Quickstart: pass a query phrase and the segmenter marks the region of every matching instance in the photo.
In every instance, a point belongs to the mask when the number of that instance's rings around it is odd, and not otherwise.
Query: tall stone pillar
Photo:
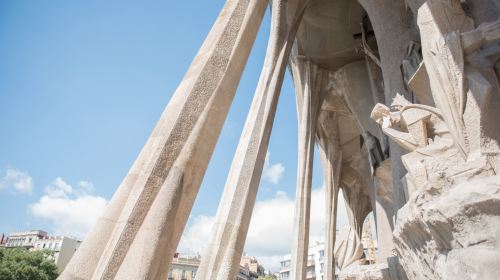
[[[369,188],[366,182],[366,176],[364,172],[360,173],[361,170],[353,167],[352,162],[349,164],[344,164],[342,168],[342,172],[341,176],[342,180],[341,186],[346,204],[346,208],[348,217],[351,227],[355,230],[357,235],[361,240],[363,223],[369,213],[372,211],[371,202],[369,195]],[[366,157],[363,161],[367,162]],[[359,166],[359,162],[356,165]]]
[[[394,228],[394,224],[392,219],[394,215],[392,207],[392,177],[391,173],[392,167],[390,158],[382,162],[379,167],[374,171],[375,179],[376,213],[376,226],[378,250],[378,261],[387,262],[387,258],[393,256],[393,252],[394,246],[392,238],[392,232]]]
[[[399,0],[397,1],[392,0],[357,0],[367,12],[375,34],[379,52],[384,84],[384,89],[385,101],[387,105],[391,103],[394,96],[398,93],[405,95],[410,99],[410,94],[405,85],[401,71],[401,64],[407,55],[407,42],[414,41],[418,42],[418,33],[414,26],[411,11],[407,10],[406,1]],[[395,212],[404,205],[405,201],[404,193],[401,179],[406,172],[401,161],[401,156],[403,152],[399,146],[390,140],[390,157],[392,161],[393,168],[392,172],[394,187],[394,202],[393,207]]]
[[[234,279],[238,271],[240,262],[262,172],[279,96],[289,55],[298,25],[301,19],[304,6],[303,1],[290,1],[274,0],[272,4],[271,32],[265,61],[253,102],[242,133],[232,164],[218,210],[213,234],[209,244],[203,256],[201,264],[196,276],[196,280],[215,279]]]
[[[225,119],[265,11],[266,2],[257,0],[228,0],[208,36],[165,110],[137,160],[113,197],[105,213],[98,221],[61,275],[59,279],[159,279],[166,278],[170,264],[216,142]]]
[[[314,148],[316,133],[317,122],[324,93],[322,89],[324,80],[327,78],[327,72],[321,69],[314,63],[298,58],[292,65],[292,71],[294,78],[296,90],[299,125],[299,138],[296,200],[294,222],[294,235],[292,246],[292,252],[290,274],[291,279],[305,279],[306,273],[308,256],[310,213]]]
[[[362,175],[365,184],[369,190],[370,202],[375,216],[377,215],[376,210],[375,192],[371,180],[373,169],[383,161],[385,156],[379,143],[384,139],[382,132],[376,123],[371,120],[370,115],[370,108],[373,108],[377,102],[384,102],[383,98],[380,99],[377,90],[373,85],[372,75],[379,69],[370,69],[370,64],[365,61],[356,61],[348,64],[337,70],[333,76],[333,82],[335,85],[335,92],[343,96],[358,125],[359,131],[363,137],[363,144],[366,148],[368,152],[368,162],[363,159],[361,165],[356,167]]]
[[[334,113],[323,111],[318,122],[317,132],[321,163],[323,168],[325,188],[325,204],[326,208],[325,231],[325,242],[324,269],[323,271],[324,279],[335,279],[335,257],[334,253],[336,237],[336,227],[338,200],[338,196],[340,187],[342,160],[342,154],[339,147],[338,138],[338,129],[336,120],[330,119],[335,117]]]

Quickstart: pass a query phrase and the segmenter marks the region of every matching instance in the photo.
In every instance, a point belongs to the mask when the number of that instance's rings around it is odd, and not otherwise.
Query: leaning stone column
[[[297,57],[296,61],[291,66],[295,84],[297,100],[297,106],[299,122],[299,138],[296,202],[295,206],[294,229],[290,274],[290,279],[305,279],[307,266],[308,254],[310,212],[312,180],[312,173],[317,120],[323,98],[324,91],[322,89],[324,77],[327,72],[321,69],[315,64]]]
[[[234,95],[265,10],[266,2],[255,0],[228,0],[199,52],[173,96],[136,162],[111,201],[105,213],[87,237],[59,279],[159,279],[166,274],[210,158]]]
[[[242,133],[232,164],[218,210],[213,234],[202,258],[201,264],[196,276],[198,280],[213,279],[235,279],[238,270],[262,172],[279,96],[289,55],[298,24],[300,20],[304,6],[301,1],[282,1],[274,0],[272,4],[271,32],[265,61],[253,102]],[[287,22],[287,18],[292,20]]]
[[[342,160],[342,155],[339,146],[337,120],[335,120],[334,113],[323,111],[318,122],[318,138],[320,157],[323,168],[325,187],[325,207],[326,212],[325,227],[326,233],[325,238],[324,273],[323,271],[324,279],[335,279],[335,256],[334,252],[336,237],[336,224],[338,201],[338,196],[340,187]]]

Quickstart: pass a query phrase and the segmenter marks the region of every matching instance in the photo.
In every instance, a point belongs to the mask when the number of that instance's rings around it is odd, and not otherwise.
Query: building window
[[[281,267],[284,268],[289,267],[290,265],[291,260],[290,262],[290,260],[286,260],[281,262]]]

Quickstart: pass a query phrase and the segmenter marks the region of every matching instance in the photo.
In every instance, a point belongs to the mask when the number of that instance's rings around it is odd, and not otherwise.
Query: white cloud
[[[94,191],[94,187],[93,183],[86,181],[81,181],[79,182],[78,183],[78,188],[80,188],[84,191],[88,192],[92,192]]]
[[[208,241],[211,237],[213,225],[215,221],[215,216],[210,216],[200,215],[195,217],[191,225],[192,226],[187,227],[182,236],[180,243],[178,247],[178,251],[182,254],[188,255],[192,255],[203,254],[205,249],[208,244],[207,240]]]
[[[62,178],[58,177],[50,184],[45,188],[45,192],[49,197],[56,198],[67,198],[67,196],[71,194],[73,190],[72,186],[66,183]]]
[[[270,154],[271,153],[267,152],[265,160],[263,172],[262,177],[268,181],[274,184],[278,184],[282,178],[285,170],[284,166],[280,163],[272,164],[272,166],[269,162]]]
[[[31,195],[33,190],[33,186],[34,186],[32,177],[27,173],[14,168],[8,167],[6,171],[6,175],[0,180],[0,188],[12,188],[14,192],[23,193],[27,193],[25,194]]]
[[[282,260],[283,256],[290,253],[293,235],[293,220],[295,200],[289,197],[283,192],[277,192],[276,197],[270,200],[256,202],[246,242],[245,250],[247,254],[255,256],[266,268],[275,271],[279,270],[279,261]],[[317,241],[324,241],[325,232],[325,199],[324,188],[317,188],[312,191],[311,196],[310,237],[309,239],[311,244]],[[348,223],[347,216],[342,195],[340,192],[337,220],[337,227],[340,228]]]
[[[51,223],[53,230],[56,234],[67,235],[72,235],[81,238],[83,238],[93,224],[102,213],[107,203],[106,199],[102,197],[92,195],[93,186],[92,183],[85,181],[78,182],[74,187],[65,182],[62,178],[58,177],[50,184],[45,189],[45,194],[35,203],[28,206],[30,211],[33,216],[47,220]]]
[[[283,256],[290,253],[293,235],[293,218],[295,201],[282,191],[278,191],[274,197],[267,200],[257,201],[255,205],[245,245],[245,252],[249,255],[255,256],[267,269],[277,271]],[[211,236],[211,231],[215,218],[206,216],[197,216],[183,234],[179,248],[180,253],[191,254],[202,253]],[[325,203],[324,188],[317,188],[312,191],[311,215],[310,226],[310,243],[323,240],[324,236],[325,210]],[[348,223],[347,216],[342,194],[340,192],[337,221],[337,228],[341,228]]]

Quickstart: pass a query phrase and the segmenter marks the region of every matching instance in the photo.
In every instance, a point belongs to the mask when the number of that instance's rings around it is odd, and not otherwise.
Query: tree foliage
[[[257,279],[258,280],[276,280],[276,278],[272,276],[262,276]]]
[[[57,267],[51,258],[53,253],[49,251],[29,251],[24,249],[14,248],[0,248],[0,280],[51,280],[56,279],[58,275],[58,271]]]

